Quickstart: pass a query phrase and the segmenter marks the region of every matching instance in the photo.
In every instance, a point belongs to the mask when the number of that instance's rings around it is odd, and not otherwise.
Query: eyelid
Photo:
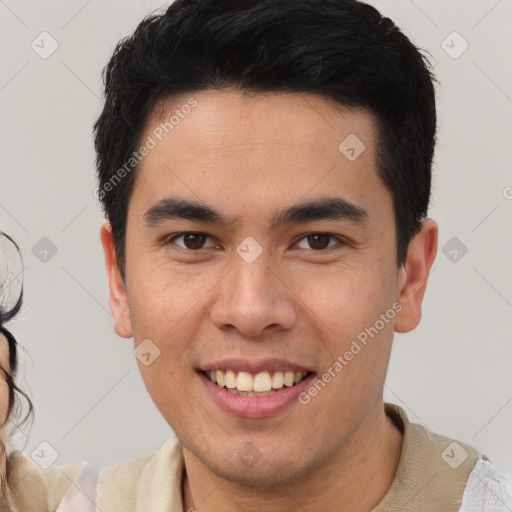
[[[347,245],[349,245],[347,241],[338,235],[332,234],[328,232],[313,232],[302,235],[293,245],[295,245],[309,237],[317,235],[324,235],[328,237],[337,241],[336,245],[319,250],[309,249],[304,250],[314,253],[320,254],[330,252],[331,250],[335,250]]]
[[[168,245],[172,243],[175,239],[180,238],[186,235],[201,235],[207,238],[212,239],[212,237],[206,233],[193,231],[186,231],[184,232],[176,233],[169,236],[163,239],[162,245]],[[182,247],[178,245],[178,248],[188,252],[199,252],[204,250],[208,248],[203,248],[195,250],[191,250],[186,248],[187,247]]]
[[[316,232],[309,232],[301,235],[292,245],[293,246],[305,239],[312,236],[319,235],[325,235],[338,242],[336,245],[319,250],[309,249],[303,249],[312,253],[326,253],[334,249],[338,249],[344,246],[348,245],[348,243],[343,237],[327,232],[318,231]],[[201,235],[212,240],[213,237],[204,232],[188,231],[173,234],[162,240],[162,245],[167,245],[172,243],[176,239],[190,234],[197,235]],[[179,246],[176,246],[180,249],[191,253],[196,252],[201,252],[209,247],[194,250]],[[216,247],[218,247],[217,243]]]

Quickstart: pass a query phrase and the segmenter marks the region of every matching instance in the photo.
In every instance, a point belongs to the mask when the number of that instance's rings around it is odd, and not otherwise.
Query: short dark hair
[[[392,194],[395,217],[398,266],[405,261],[409,242],[420,229],[421,221],[427,214],[431,190],[431,169],[436,139],[435,79],[429,61],[389,18],[382,16],[373,6],[354,0],[175,0],[164,13],[147,16],[131,36],[120,41],[103,73],[105,92],[105,106],[94,126],[94,134],[99,182],[98,193],[105,213],[111,224],[118,265],[124,277],[127,210],[135,172],[117,173],[131,158],[139,146],[145,125],[157,103],[182,93],[231,87],[248,92],[295,92],[314,93],[350,107],[362,107],[373,113],[377,121],[377,167],[379,175]]]

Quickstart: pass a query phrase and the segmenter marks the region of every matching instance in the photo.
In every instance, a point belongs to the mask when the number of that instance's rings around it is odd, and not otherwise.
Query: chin
[[[260,458],[260,461],[252,467],[248,467],[242,463],[234,464],[233,462],[215,466],[209,468],[216,476],[234,484],[250,488],[265,488],[269,489],[281,487],[297,479],[301,475],[302,471],[295,471],[285,463],[283,466],[288,468],[286,474],[281,470],[274,470],[270,468],[268,462]]]
[[[233,442],[231,442],[222,457],[222,452],[194,453],[195,457],[212,473],[218,477],[234,484],[252,488],[277,488],[297,480],[313,471],[318,464],[313,461],[301,460],[296,456],[301,450],[291,446],[287,453],[277,453],[277,449],[268,449],[265,453],[261,453],[250,441],[242,445],[240,449],[233,451]]]

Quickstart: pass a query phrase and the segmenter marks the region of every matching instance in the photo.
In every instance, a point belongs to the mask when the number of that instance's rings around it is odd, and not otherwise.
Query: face
[[[147,125],[141,143],[152,137],[156,143],[139,165],[128,209],[126,239],[126,283],[120,279],[108,224],[103,225],[101,234],[110,281],[111,306],[118,335],[133,338],[141,356],[138,365],[150,395],[186,450],[222,479],[273,486],[307,474],[342,450],[382,398],[382,390],[390,354],[393,331],[407,331],[417,325],[426,272],[435,251],[434,237],[420,235],[405,266],[397,268],[393,198],[376,171],[375,120],[366,110],[343,108],[315,95],[269,94],[250,95],[230,90],[193,93],[197,105],[159,141],[154,131],[191,97],[184,95],[161,107]],[[200,211],[184,201],[204,207]]]
[[[0,377],[0,425],[3,425],[0,429],[0,446],[4,446],[7,450],[6,441],[6,427],[5,423],[9,401],[9,389],[3,373]],[[4,335],[0,333],[0,366],[7,371],[9,371],[9,349],[8,342]],[[0,481],[4,479],[6,455],[4,454],[0,454]]]

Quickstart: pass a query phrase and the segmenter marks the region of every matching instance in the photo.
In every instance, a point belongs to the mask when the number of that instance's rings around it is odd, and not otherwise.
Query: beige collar
[[[416,511],[427,512],[456,512],[460,509],[464,491],[469,475],[475,464],[477,459],[482,457],[475,449],[465,444],[434,433],[422,425],[410,422],[404,410],[397,405],[385,403],[386,413],[403,433],[402,451],[395,477],[388,491],[376,508],[372,512]]]

